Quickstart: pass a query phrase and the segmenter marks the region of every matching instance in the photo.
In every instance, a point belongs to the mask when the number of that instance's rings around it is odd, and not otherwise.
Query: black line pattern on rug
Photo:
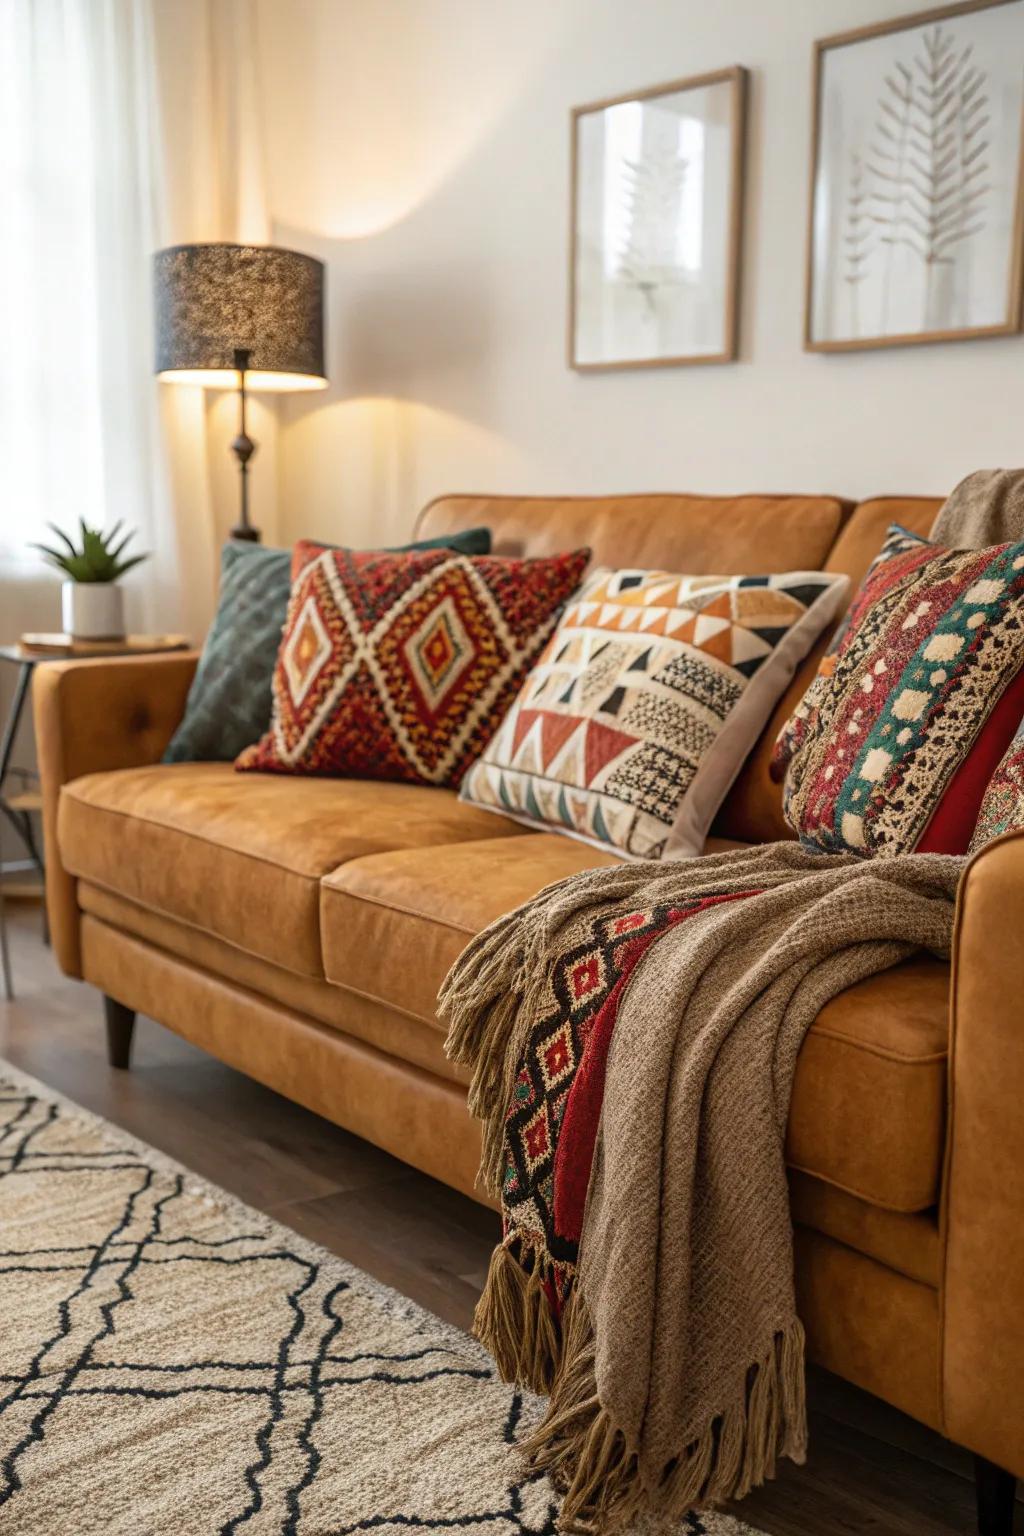
[[[158,1234],[163,1207],[181,1194],[182,1181],[180,1176],[175,1179],[172,1190],[155,1202],[148,1230],[137,1246],[136,1252],[127,1262],[127,1269],[117,1277],[119,1297],[100,1306],[101,1328],[88,1342],[74,1363],[61,1374],[59,1383],[30,1422],[28,1430],[5,1457],[0,1467],[5,1480],[0,1492],[0,1508],[22,1485],[16,1469],[18,1460],[31,1445],[43,1437],[45,1423],[57,1408],[98,1341],[113,1331],[113,1309],[132,1295],[126,1281],[137,1266],[139,1256],[149,1236]],[[79,1286],[60,1307],[58,1332],[48,1340],[34,1358],[29,1375],[40,1380],[40,1361],[63,1338],[69,1337],[72,1329],[71,1303],[90,1289],[99,1267],[94,1261]],[[125,1228],[134,1217],[136,1203],[152,1187],[155,1177],[153,1170],[147,1170],[142,1186],[131,1193],[118,1222],[108,1237]],[[0,1402],[0,1418],[12,1402],[23,1394],[17,1388]],[[51,1107],[56,1117],[57,1105]]]
[[[302,1492],[312,1484],[322,1463],[321,1453],[312,1441],[312,1433],[322,1414],[324,1402],[324,1387],[333,1384],[322,1381],[322,1371],[328,1352],[343,1327],[343,1320],[334,1309],[335,1299],[349,1289],[347,1282],[340,1281],[322,1301],[322,1311],[329,1324],[322,1335],[319,1350],[310,1367],[309,1380],[312,1400],[306,1418],[297,1438],[307,1458],[307,1468],[301,1479],[287,1490],[285,1498],[288,1515],[282,1529],[282,1536],[296,1536],[300,1519],[300,1501]]]
[[[148,1163],[137,1147],[115,1146],[83,1153],[70,1143],[65,1148],[33,1146],[44,1132],[59,1137],[64,1108],[35,1094],[0,1090],[0,1105],[15,1112],[0,1128],[0,1189],[27,1176],[44,1181],[68,1173],[89,1174],[91,1181],[113,1179],[110,1225],[94,1242],[0,1250],[0,1278],[25,1275],[72,1276],[75,1280],[56,1305],[53,1325],[25,1367],[15,1372],[0,1358],[0,1508],[11,1503],[16,1517],[25,1453],[56,1431],[64,1403],[129,1399],[138,1402],[213,1397],[264,1402],[265,1414],[251,1435],[251,1454],[239,1474],[237,1511],[212,1517],[208,1536],[237,1536],[260,1512],[284,1536],[354,1536],[357,1531],[435,1532],[491,1528],[509,1536],[555,1536],[557,1501],[542,1476],[518,1476],[514,1458],[504,1490],[464,1514],[424,1515],[403,1507],[326,1528],[321,1517],[311,1526],[303,1505],[324,1469],[324,1450],[317,1437],[328,1407],[340,1393],[372,1383],[413,1390],[444,1379],[497,1384],[495,1369],[441,1342],[387,1349],[337,1348],[348,1325],[345,1305],[353,1289],[268,1233],[248,1230],[227,1237],[165,1231],[166,1219],[186,1189],[184,1177]],[[132,1282],[152,1267],[176,1274],[181,1266],[205,1265],[226,1274],[266,1263],[296,1270],[279,1291],[291,1319],[270,1359],[104,1360],[97,1351],[117,1337],[119,1312],[138,1299]],[[521,1393],[511,1392],[500,1438],[511,1448],[519,1436],[524,1405]],[[281,1487],[267,1484],[275,1459],[275,1435],[287,1435],[288,1482]],[[8,1437],[3,1426],[17,1403],[32,1403],[32,1418]],[[679,1536],[708,1536],[705,1524],[692,1515]],[[228,1381],[202,1378],[227,1373]]]

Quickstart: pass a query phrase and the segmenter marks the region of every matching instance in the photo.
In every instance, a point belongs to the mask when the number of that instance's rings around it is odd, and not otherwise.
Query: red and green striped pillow
[[[777,738],[772,775],[784,781],[784,813],[804,846],[817,851],[888,857],[911,851],[966,852],[987,784],[1024,716],[1024,542],[973,551],[952,551],[898,527],[893,527],[806,695]]]

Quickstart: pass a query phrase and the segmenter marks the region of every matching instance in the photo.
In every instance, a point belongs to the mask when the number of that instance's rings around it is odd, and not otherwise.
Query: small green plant
[[[68,536],[52,522],[48,525],[65,547],[61,548],[38,543],[31,545],[42,553],[47,563],[59,570],[72,581],[86,583],[110,583],[116,581],[129,570],[149,557],[148,552],[125,557],[124,552],[136,533],[132,529],[119,538],[123,520],[118,520],[110,530],[105,532],[87,527],[85,520],[80,520],[80,548],[76,546]]]

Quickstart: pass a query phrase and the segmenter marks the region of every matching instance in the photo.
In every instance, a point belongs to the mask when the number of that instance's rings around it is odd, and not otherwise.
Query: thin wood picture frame
[[[1012,142],[1017,162],[1008,181],[1011,205],[1006,236],[1006,272],[1002,318],[977,324],[937,324],[929,328],[882,330],[874,334],[823,334],[815,315],[819,297],[815,277],[817,237],[823,174],[823,117],[826,105],[825,72],[829,55],[866,43],[928,28],[941,29],[943,24],[991,13],[1019,10],[1024,33],[1024,0],[960,0],[956,3],[898,17],[817,40],[812,50],[812,125],[805,258],[805,289],[803,343],[805,351],[827,353],[866,350],[1018,334],[1021,326],[1024,229],[1024,68],[1017,66],[1021,79],[1021,104],[1012,121],[1007,119],[1006,143]],[[899,103],[901,90],[907,92],[905,63],[901,74],[898,67],[880,80],[881,95]],[[960,46],[949,58],[941,78],[960,69],[985,75],[971,59],[972,48]],[[971,236],[969,226],[963,225],[959,235],[949,223],[937,225],[934,211],[924,219],[934,233],[956,234],[958,243]],[[975,113],[968,126],[976,125],[985,113],[977,104],[977,93],[986,91],[984,80],[975,85]],[[934,143],[925,147],[931,158],[925,170],[934,175],[936,163]],[[863,249],[863,244],[847,241],[846,252]],[[936,182],[932,179],[918,183],[934,193]],[[931,210],[944,207],[929,197],[926,206]],[[913,60],[912,71],[919,70],[920,53]],[[938,246],[948,257],[954,245]],[[859,207],[851,193],[847,204]],[[856,196],[865,198],[862,183]],[[851,271],[863,270],[855,262]],[[983,160],[975,159],[973,165],[979,167]],[[964,138],[962,121],[958,133]],[[930,52],[923,63],[928,67]]]
[[[746,136],[749,77],[747,69],[737,65],[594,101],[570,110],[570,205],[568,271],[567,362],[570,368],[582,373],[730,362],[738,356],[741,269],[746,166]],[[724,228],[724,256],[721,273],[721,344],[707,350],[674,350],[664,355],[595,358],[580,355],[579,316],[581,295],[580,260],[581,130],[586,118],[634,103],[643,104],[662,98],[719,87],[728,86],[728,185],[720,215]]]

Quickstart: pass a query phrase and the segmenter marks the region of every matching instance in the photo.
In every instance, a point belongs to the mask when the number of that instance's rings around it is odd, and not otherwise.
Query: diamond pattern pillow
[[[261,740],[237,758],[238,769],[456,784],[493,734],[582,575],[590,555],[587,550],[533,560],[462,556],[440,551],[399,554],[337,550],[306,542],[295,547],[288,615],[274,676],[272,724]]]
[[[163,762],[230,761],[262,735],[269,723],[272,705],[272,677],[286,617],[290,591],[292,551],[233,540],[223,545],[218,603],[188,696],[184,716],[165,752]],[[418,542],[401,549],[448,548],[466,554],[485,554],[490,552],[490,531],[486,528],[476,528],[441,538]]]
[[[682,857],[700,853],[714,815],[798,664],[839,608],[848,586],[848,579],[809,571],[770,576],[688,577],[655,571],[596,571],[571,604],[493,741],[462,783],[462,798],[529,824],[542,824],[603,849],[634,858]]]
[[[784,779],[784,813],[805,847],[821,851],[893,856],[914,850],[960,854],[967,849],[985,788],[1024,713],[1024,542],[974,551],[952,551],[893,526],[819,672],[777,741],[772,773]]]

